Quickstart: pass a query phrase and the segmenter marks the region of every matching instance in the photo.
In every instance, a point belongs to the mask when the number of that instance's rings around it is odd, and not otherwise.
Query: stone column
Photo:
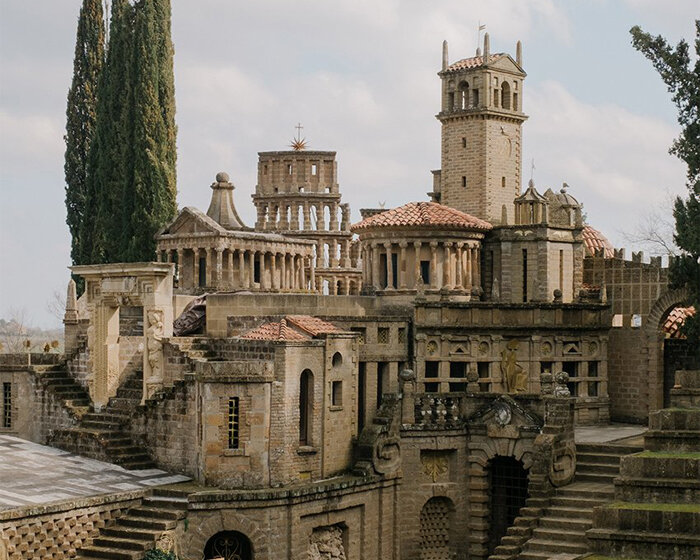
[[[249,255],[249,262],[248,260],[249,268],[249,274],[248,283],[250,288],[253,288],[255,285],[255,273],[254,275],[255,267],[254,265],[256,256],[256,252],[252,250],[248,251]]]
[[[303,291],[307,291],[306,280],[305,266],[304,257],[300,255],[299,258],[299,269],[300,267],[299,273],[300,289]]]
[[[227,284],[229,287],[233,287],[234,283],[233,260],[233,251],[229,248],[227,255],[227,271],[228,275]]]
[[[270,282],[272,290],[278,290],[279,286],[277,276],[277,272],[276,259],[277,255],[274,251],[270,253]]]
[[[193,248],[193,287],[199,287],[199,273],[200,265],[200,248]]]
[[[280,264],[280,287],[283,291],[288,289],[287,280],[286,276],[287,272],[286,266],[287,254],[283,252]]]
[[[466,286],[467,293],[471,293],[472,283],[472,248],[468,246],[465,252],[466,268],[465,274]]]
[[[445,242],[443,248],[443,287],[449,290],[453,288],[451,265],[451,248],[453,244],[452,242]]]
[[[402,291],[406,289],[406,277],[407,273],[406,252],[407,242],[402,241],[399,243],[400,251],[398,262],[399,272],[399,287]]]
[[[472,287],[480,287],[480,268],[479,257],[480,257],[478,248],[472,248]]]
[[[258,203],[256,208],[257,212],[256,229],[264,229],[265,213],[265,209],[264,204]]]
[[[321,231],[325,230],[325,220],[323,208],[323,205],[318,203],[313,205],[316,210],[317,222],[317,231]]]
[[[299,207],[298,203],[294,203],[291,207],[291,219],[292,221],[290,225],[291,230],[299,230]]]
[[[215,284],[216,289],[221,289],[222,285],[222,260],[223,248],[216,247],[215,250]]]
[[[265,271],[265,252],[260,250],[259,254],[259,258],[260,280],[260,289],[263,290],[268,289],[266,276]]]
[[[310,210],[308,201],[304,201],[303,206],[303,230],[311,230]]]
[[[315,268],[313,256],[309,257],[310,269],[310,287],[312,292],[316,292],[317,290],[315,274]]]
[[[456,289],[462,291],[464,288],[463,284],[462,269],[462,263],[463,243],[457,243],[456,258],[456,274],[455,285]]]
[[[177,272],[178,284],[180,288],[184,288],[184,269],[183,265],[184,261],[184,249],[180,248],[176,249],[177,257]]]
[[[350,220],[350,208],[348,203],[341,204],[341,229],[346,232],[349,228]]]
[[[438,266],[437,251],[438,243],[434,241],[430,242],[431,258],[430,285],[431,289],[439,289],[441,286],[438,273]]]
[[[329,229],[332,231],[339,231],[338,214],[338,203],[332,203],[329,205],[330,213],[330,220]]]
[[[347,268],[351,266],[351,254],[350,256],[351,249],[350,240],[348,239],[343,242],[343,251],[344,253],[342,266]]]
[[[420,260],[420,255],[422,243],[419,241],[417,242],[413,242],[414,252],[414,284],[413,288],[417,289],[418,285],[422,282]]]
[[[387,263],[387,284],[386,289],[389,290],[394,288],[393,283],[393,270],[392,253],[391,251],[392,247],[392,243],[384,243],[383,245],[386,251]]]
[[[337,288],[337,280],[336,276],[331,276],[329,288],[329,295],[338,295]]]
[[[238,287],[241,288],[249,287],[248,283],[245,277],[245,250],[237,250],[238,258],[239,276]]]
[[[379,245],[375,242],[372,246],[372,266],[373,286],[377,289],[381,289],[380,282],[380,258]]]

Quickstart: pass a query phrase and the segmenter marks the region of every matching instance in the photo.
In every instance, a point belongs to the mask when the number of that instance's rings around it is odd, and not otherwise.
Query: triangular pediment
[[[489,62],[488,67],[500,70],[506,72],[513,73],[525,76],[526,74],[523,70],[509,55],[505,54],[499,57],[494,60]]]
[[[212,234],[223,233],[225,230],[220,225],[197,209],[190,207],[184,207],[174,221],[159,232],[159,235],[186,235],[207,233]]]
[[[505,394],[498,397],[493,401],[479,410],[468,418],[468,424],[478,424],[483,425],[496,424],[502,426],[510,425],[520,427],[527,427],[535,429],[540,429],[544,424],[543,419],[537,414],[529,410],[509,395]]]

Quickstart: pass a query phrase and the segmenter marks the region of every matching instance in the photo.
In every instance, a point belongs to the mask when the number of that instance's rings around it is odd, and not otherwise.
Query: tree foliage
[[[88,161],[96,128],[98,95],[98,84],[104,61],[105,46],[104,19],[101,0],[84,0],[80,11],[77,31],[72,84],[68,94],[65,142],[66,146],[64,172],[65,170],[67,222],[72,237],[71,248],[71,255],[73,263],[82,264],[88,262],[85,258],[86,250],[90,242],[84,239],[85,225],[93,217],[85,210],[88,198]]]
[[[633,46],[649,59],[666,85],[678,110],[678,121],[682,128],[681,134],[672,144],[670,152],[686,162],[688,198],[677,197],[674,204],[675,231],[674,240],[683,253],[673,261],[671,268],[671,285],[676,288],[685,287],[689,290],[691,303],[700,311],[700,20],[696,20],[695,60],[691,60],[689,44],[683,39],[674,48],[663,37],[650,35],[636,26],[631,29]],[[683,329],[689,339],[700,342],[700,312],[687,319]]]

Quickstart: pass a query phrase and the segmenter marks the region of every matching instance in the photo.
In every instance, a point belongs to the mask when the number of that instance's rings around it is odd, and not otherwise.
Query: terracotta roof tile
[[[485,221],[455,209],[433,202],[412,202],[402,206],[371,216],[352,226],[350,230],[355,231],[373,228],[392,227],[410,227],[459,229],[485,231],[492,229],[492,225]]]
[[[261,325],[241,335],[241,338],[253,340],[286,341],[307,341],[318,335],[328,333],[338,333],[343,331],[334,325],[328,322],[318,318],[306,315],[287,315],[278,322],[272,322]]]
[[[443,72],[454,72],[483,66],[484,62],[484,56],[476,56],[474,57],[466,58],[455,62],[449,65]],[[497,53],[490,55],[491,62],[499,59],[505,55],[505,53]]]
[[[680,331],[681,326],[683,325],[687,317],[695,315],[695,308],[691,306],[692,307],[677,307],[671,310],[671,311],[664,322],[663,326],[663,330],[668,338],[684,338]]]
[[[613,246],[607,238],[600,232],[589,225],[585,225],[582,232],[586,253],[586,255],[591,256],[595,255],[596,250],[603,249],[605,258],[613,258],[614,254],[614,250]]]

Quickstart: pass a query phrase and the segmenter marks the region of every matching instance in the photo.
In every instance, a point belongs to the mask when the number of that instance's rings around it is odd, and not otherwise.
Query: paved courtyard
[[[611,443],[616,442],[634,445],[643,445],[643,440],[640,436],[647,431],[647,425],[620,424],[616,423],[614,424],[599,426],[581,426],[575,428],[575,439],[576,443]],[[624,442],[618,440],[625,440]]]
[[[33,443],[29,441],[8,435],[0,435],[0,510],[24,506],[46,504],[52,502],[91,496],[121,492],[186,481],[190,478],[180,475],[173,475],[158,469],[128,471],[119,466],[83,457],[58,449]]]

